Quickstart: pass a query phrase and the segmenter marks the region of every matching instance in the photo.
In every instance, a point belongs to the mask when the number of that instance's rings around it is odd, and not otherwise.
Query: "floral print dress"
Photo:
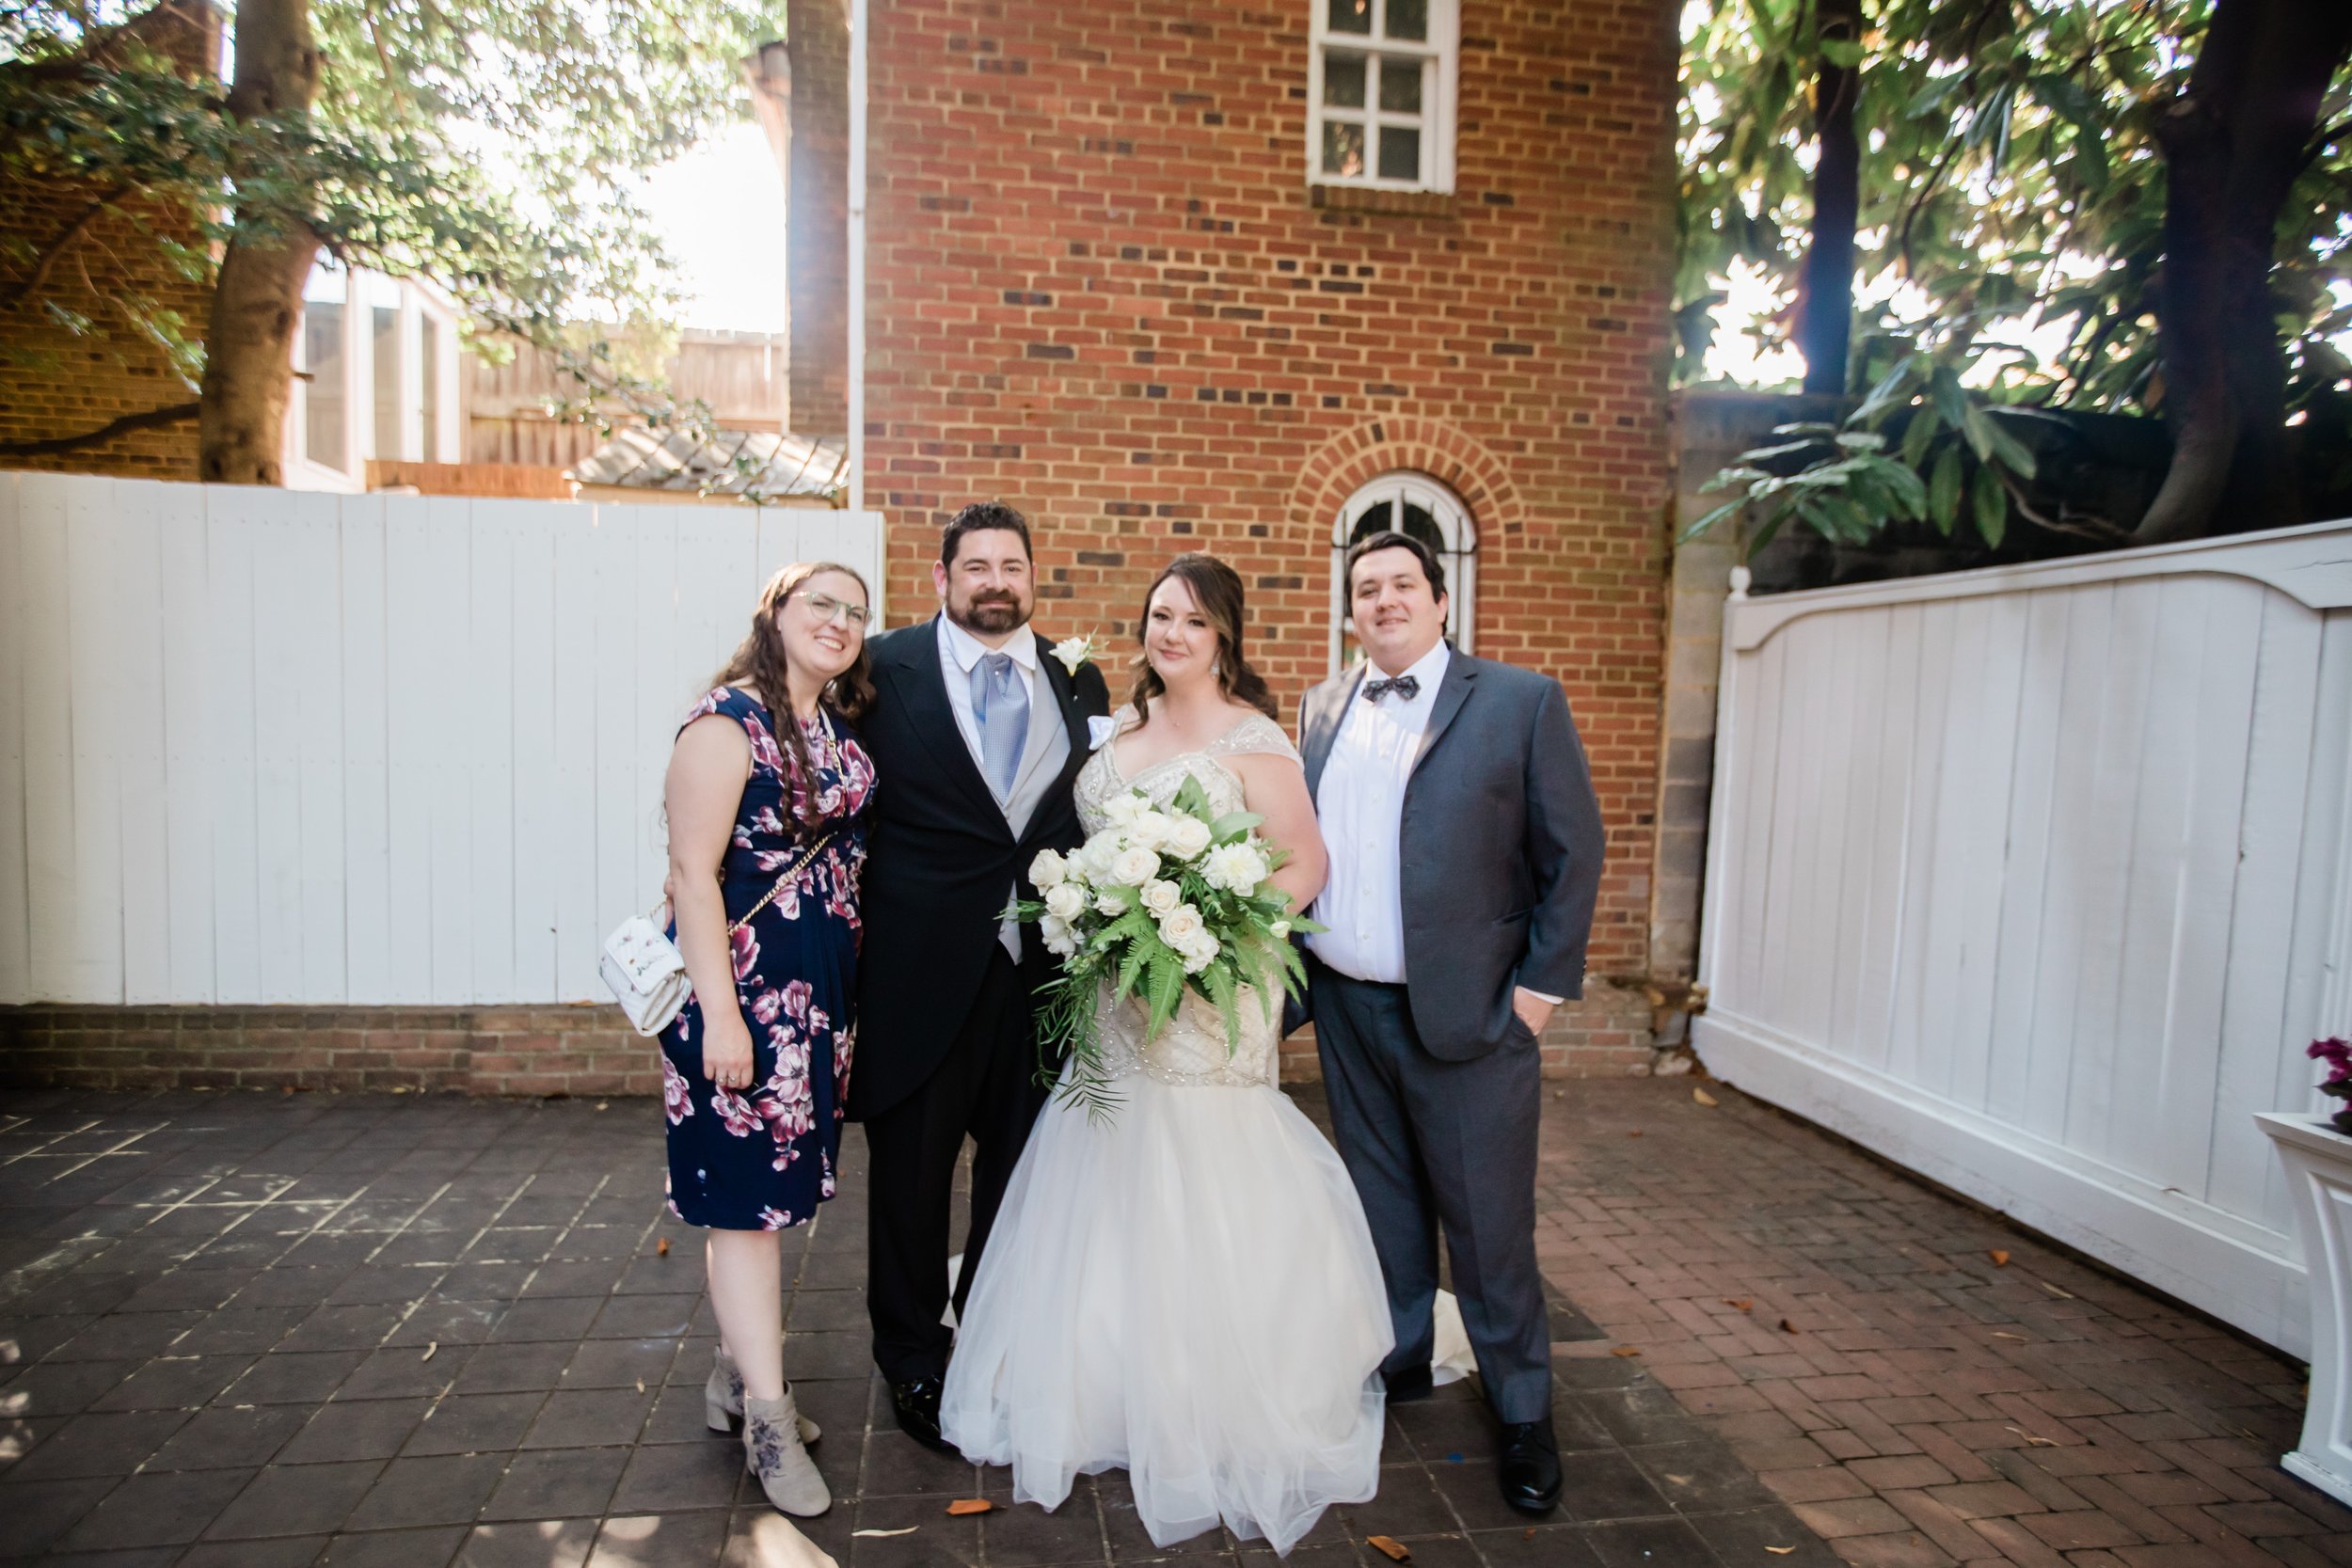
[[[709,692],[688,712],[685,724],[716,713],[739,722],[751,742],[752,767],[720,872],[728,921],[737,922],[803,857],[813,838],[791,807],[813,796],[830,842],[730,940],[738,1002],[754,1043],[754,1085],[748,1091],[718,1087],[703,1071],[703,1009],[691,997],[661,1035],[671,1210],[688,1224],[711,1228],[772,1231],[806,1222],[835,1190],[835,1164],[854,1043],[852,1006],[859,940],[858,881],[865,856],[866,812],[877,782],[874,765],[845,722],[830,710],[803,725],[815,779],[797,777],[763,704],[738,689],[723,687]]]

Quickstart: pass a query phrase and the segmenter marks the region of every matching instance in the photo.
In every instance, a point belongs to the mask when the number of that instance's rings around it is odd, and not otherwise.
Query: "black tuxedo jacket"
[[[1089,753],[1088,720],[1109,711],[1104,680],[1092,663],[1070,675],[1040,637],[1038,695],[1030,721],[1057,717],[1070,734],[1067,760],[1022,834],[1016,838],[971,756],[944,686],[936,618],[878,635],[867,649],[878,698],[856,724],[879,774],[861,885],[862,944],[859,963],[857,1040],[850,1083],[848,1115],[858,1121],[888,1110],[920,1087],[936,1069],[967,1020],[999,934],[999,917],[1016,879],[1028,895],[1027,867],[1040,848],[1068,849],[1082,840],[1071,787]],[[1052,977],[1052,963],[1033,930],[1025,932],[1023,971],[1033,988]]]

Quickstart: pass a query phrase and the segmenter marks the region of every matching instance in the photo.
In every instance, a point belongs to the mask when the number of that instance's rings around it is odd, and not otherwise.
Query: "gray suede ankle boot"
[[[705,1387],[707,1424],[712,1432],[727,1433],[733,1430],[733,1421],[741,1419],[743,1412],[744,1384],[739,1371],[724,1348],[714,1348],[714,1367]],[[811,1446],[821,1438],[821,1431],[818,1424],[805,1416],[799,1416],[798,1427],[803,1443]]]
[[[780,1400],[770,1401],[745,1396],[743,1441],[749,1468],[760,1482],[771,1503],[785,1513],[811,1518],[828,1512],[832,1504],[831,1492],[799,1435],[800,1422],[792,1390],[787,1386]]]

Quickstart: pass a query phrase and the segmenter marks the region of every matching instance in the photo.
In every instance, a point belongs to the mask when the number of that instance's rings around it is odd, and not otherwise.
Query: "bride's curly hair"
[[[790,702],[786,644],[776,623],[778,611],[790,596],[817,575],[841,574],[856,581],[871,604],[870,589],[858,570],[835,562],[796,562],[778,571],[761,592],[748,633],[709,684],[713,687],[730,686],[757,694],[774,721],[777,741],[790,760],[790,808],[804,829],[814,832],[819,825],[813,759]],[[849,721],[858,718],[875,699],[866,647],[863,639],[852,665],[824,686],[819,701]]]
[[[1230,700],[1252,706],[1279,723],[1279,708],[1265,680],[1248,664],[1243,650],[1245,594],[1241,578],[1231,565],[1207,553],[1190,552],[1172,558],[1148,587],[1135,629],[1138,650],[1136,660],[1136,677],[1130,699],[1139,721],[1148,718],[1150,700],[1166,693],[1165,684],[1149,660],[1147,644],[1152,599],[1161,585],[1172,577],[1182,580],[1217,637],[1216,673],[1220,691]]]

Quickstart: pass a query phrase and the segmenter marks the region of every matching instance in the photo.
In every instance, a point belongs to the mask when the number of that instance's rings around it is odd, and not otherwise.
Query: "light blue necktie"
[[[983,768],[992,787],[1000,799],[1011,797],[1025,740],[1029,704],[1027,690],[1010,656],[1000,652],[983,655],[971,671],[971,701],[981,741]]]

